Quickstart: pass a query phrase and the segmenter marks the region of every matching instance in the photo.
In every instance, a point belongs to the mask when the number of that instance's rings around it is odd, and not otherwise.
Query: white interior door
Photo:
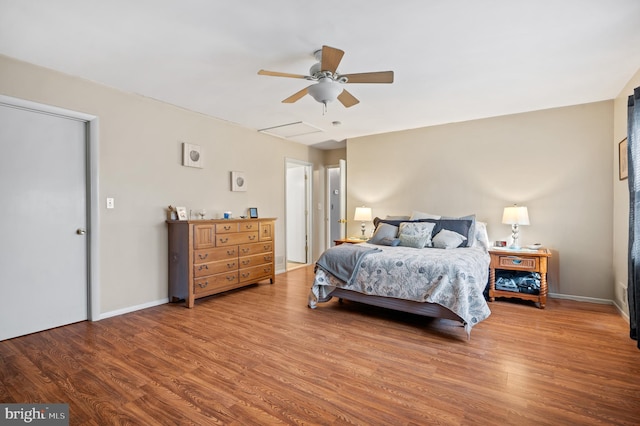
[[[290,163],[287,168],[286,220],[287,226],[287,242],[286,249],[288,262],[302,263],[307,264],[307,235],[306,218],[307,214],[306,209],[306,175],[304,166]]]
[[[88,319],[87,237],[81,232],[87,228],[87,122],[35,111],[0,105],[0,197],[3,201],[2,218],[0,225],[2,240],[0,247],[0,339],[1,340]]]

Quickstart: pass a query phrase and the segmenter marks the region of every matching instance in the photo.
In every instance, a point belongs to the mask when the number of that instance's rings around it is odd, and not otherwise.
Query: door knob
[[[76,231],[77,234],[80,235],[85,235],[86,233],[86,229],[82,228],[78,228]]]

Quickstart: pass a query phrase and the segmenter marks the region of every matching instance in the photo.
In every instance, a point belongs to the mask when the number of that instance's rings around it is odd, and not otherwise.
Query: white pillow
[[[410,220],[429,219],[441,219],[441,215],[434,215],[429,213],[425,213],[417,211],[413,211],[410,217]]]
[[[434,247],[447,249],[459,247],[461,243],[468,239],[462,235],[450,230],[442,229],[438,234],[434,236],[432,241]]]
[[[485,222],[476,221],[475,237],[470,245],[472,247],[480,247],[488,251],[490,245]]]

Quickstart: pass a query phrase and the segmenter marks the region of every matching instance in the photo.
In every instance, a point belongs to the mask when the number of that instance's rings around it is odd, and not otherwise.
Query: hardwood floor
[[[70,403],[70,425],[152,424],[194,424],[269,425],[273,424],[370,425],[492,424],[535,425],[639,424],[640,420],[640,352],[628,337],[628,325],[611,306],[550,299],[544,311],[527,304],[501,300],[490,304],[492,315],[474,328],[468,341],[463,328],[453,321],[429,319],[348,302],[341,304],[334,300],[311,310],[305,305],[312,280],[312,267],[304,267],[277,276],[275,285],[263,284],[197,301],[193,310],[186,309],[183,304],[169,304],[95,322],[84,322],[0,342],[0,402]]]

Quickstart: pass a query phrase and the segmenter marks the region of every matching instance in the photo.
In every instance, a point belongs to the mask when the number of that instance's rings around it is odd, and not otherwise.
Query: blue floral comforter
[[[453,312],[463,319],[468,334],[472,327],[485,319],[491,314],[483,294],[488,278],[490,257],[486,249],[479,247],[448,249],[425,248],[421,249],[400,246],[392,247],[366,244],[381,249],[366,255],[362,260],[350,284],[340,280],[320,268],[316,269],[315,279],[309,295],[309,306],[315,308],[318,302],[328,301],[332,290],[337,287],[365,294],[439,304]]]

